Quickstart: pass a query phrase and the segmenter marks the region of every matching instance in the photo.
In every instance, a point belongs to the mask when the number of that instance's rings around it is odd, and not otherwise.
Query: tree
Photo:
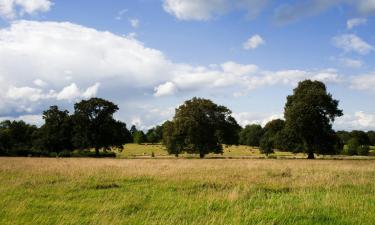
[[[218,105],[207,99],[199,98],[194,98],[187,101],[177,109],[173,121],[168,122],[164,125],[163,134],[163,143],[165,143],[169,153],[177,155],[182,152],[198,153],[202,159],[207,153],[222,153],[223,151],[222,144],[231,144],[235,142],[232,135],[233,132],[238,132],[239,126],[235,120],[231,115],[231,111],[225,107]]]
[[[328,93],[326,87],[323,82],[317,81],[306,80],[298,83],[298,87],[294,89],[293,94],[287,97],[287,102],[285,106],[284,116],[286,120],[286,129],[288,129],[298,136],[303,141],[306,151],[308,154],[308,159],[314,159],[314,153],[324,154],[336,152],[332,144],[326,143],[332,141],[331,137],[333,132],[332,127],[332,123],[334,122],[335,118],[343,115],[342,110],[338,109],[338,101],[332,98],[332,95]]]
[[[369,138],[370,144],[374,146],[375,146],[375,131],[368,131],[367,134]]]
[[[58,153],[64,150],[68,150],[69,151],[73,150],[72,137],[72,133],[73,125],[71,117],[67,110],[62,111],[56,106],[51,106],[49,109],[43,112],[43,119],[45,120],[45,124],[40,128],[37,134],[36,146],[42,150],[49,152],[54,152]]]
[[[113,118],[113,114],[119,109],[118,106],[111,102],[100,98],[92,98],[88,100],[83,100],[80,102],[75,104],[74,108],[75,110],[73,118],[74,124],[74,136],[73,138],[75,146],[82,149],[87,148],[94,148],[97,157],[100,149],[109,150],[113,147],[117,147],[123,150],[123,145],[129,141],[129,133],[124,123],[117,121]]]
[[[147,137],[147,141],[152,144],[160,142],[162,139],[163,131],[163,127],[158,125],[158,126],[155,127],[148,130],[146,135]]]
[[[354,130],[350,132],[350,137],[353,138],[357,139],[357,140],[359,143],[359,145],[370,145],[370,140],[366,132],[358,130]]]
[[[274,153],[273,148],[273,141],[272,137],[267,134],[263,136],[260,142],[260,151],[261,153],[266,155],[267,156],[272,153]]]
[[[146,137],[143,131],[135,131],[137,132],[133,133],[133,142],[139,144],[141,144],[145,142],[146,141]]]
[[[264,133],[264,132],[261,126],[256,124],[251,124],[253,125],[248,125],[240,132],[239,136],[239,140],[240,144],[241,144],[249,146],[258,146],[260,145],[260,141]]]
[[[340,139],[341,139],[344,144],[347,144],[349,140],[351,137],[350,132],[344,131],[337,131],[336,133]]]
[[[1,154],[6,155],[16,155],[14,156],[20,155],[25,156],[32,153],[33,142],[33,138],[38,129],[36,126],[27,124],[23,121],[11,121],[7,120],[0,123],[0,150]]]

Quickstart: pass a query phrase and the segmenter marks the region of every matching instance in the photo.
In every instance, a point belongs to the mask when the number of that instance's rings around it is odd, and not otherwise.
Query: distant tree
[[[358,154],[358,150],[360,146],[359,142],[357,138],[352,138],[348,140],[347,149],[346,154],[351,155],[356,155]]]
[[[258,146],[260,145],[260,141],[264,133],[264,132],[261,126],[256,124],[251,124],[253,125],[248,125],[243,129],[241,131],[239,135],[239,140],[240,144],[246,145],[249,146]]]
[[[332,127],[332,123],[336,117],[343,115],[342,110],[338,109],[338,101],[332,98],[331,94],[327,93],[326,87],[323,82],[317,81],[306,80],[299,83],[297,88],[294,89],[293,95],[288,96],[284,114],[286,121],[286,128],[298,136],[298,138],[302,140],[308,154],[309,159],[314,159],[314,152],[320,154],[333,153],[337,151],[333,148],[334,144],[324,143],[332,141],[331,137],[333,132]]]
[[[162,126],[157,126],[148,130],[146,135],[147,137],[147,141],[152,144],[157,143],[162,141],[163,130]]]
[[[370,140],[366,132],[358,130],[354,130],[350,132],[350,137],[353,138],[357,139],[357,141],[358,141],[360,145],[370,145]]]
[[[344,144],[347,144],[349,140],[351,137],[350,132],[344,131],[338,131],[336,132],[339,138],[341,139]]]
[[[40,128],[37,134],[36,147],[44,151],[50,152],[54,152],[58,153],[64,150],[68,150],[69,151],[73,150],[72,137],[73,123],[68,111],[66,110],[62,111],[56,106],[51,106],[49,109],[43,112],[43,118],[45,121],[44,125]]]
[[[231,144],[235,142],[232,132],[238,132],[239,126],[235,120],[231,115],[231,111],[225,107],[218,105],[207,99],[198,98],[194,98],[187,101],[177,109],[173,121],[166,123],[163,130],[163,143],[165,143],[169,153],[177,155],[184,151],[190,153],[198,153],[202,159],[208,153],[223,153],[222,144]]]
[[[135,131],[137,132],[133,133],[133,142],[139,144],[141,144],[145,142],[146,140],[146,136],[143,131]]]
[[[282,137],[282,133],[285,127],[285,121],[281,119],[274,119],[276,120],[269,121],[265,126],[263,130],[264,131],[264,135],[272,145],[272,148],[275,149],[281,149],[282,147],[284,137]]]
[[[375,131],[369,131],[368,130],[367,135],[369,138],[370,144],[374,146],[375,146]]]
[[[267,157],[270,154],[274,153],[273,148],[273,139],[270,135],[266,134],[265,136],[264,134],[260,142],[260,151],[261,153],[266,155]]]
[[[27,124],[23,121],[11,121],[7,120],[0,123],[0,154],[17,156],[18,155],[25,156],[32,153],[33,143],[33,138],[38,129],[36,126]]]
[[[88,100],[83,100],[74,105],[75,110],[73,118],[74,124],[74,134],[73,138],[75,146],[82,149],[85,148],[94,148],[97,156],[99,156],[100,149],[108,150],[112,147],[117,147],[122,149],[124,144],[128,142],[128,131],[125,124],[114,119],[113,114],[119,109],[118,106],[111,102],[100,98],[92,98]]]
[[[130,133],[133,137],[133,134],[137,132],[138,130],[135,125],[132,125],[130,129]]]

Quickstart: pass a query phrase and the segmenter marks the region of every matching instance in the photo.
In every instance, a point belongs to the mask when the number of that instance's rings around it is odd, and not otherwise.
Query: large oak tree
[[[332,123],[334,122],[335,118],[343,115],[342,111],[338,107],[339,101],[334,99],[331,94],[327,92],[325,84],[319,81],[306,80],[299,83],[297,87],[294,89],[293,94],[288,96],[284,114],[287,129],[296,135],[303,141],[309,159],[314,159],[314,153],[323,154],[336,153],[337,137],[332,129]]]

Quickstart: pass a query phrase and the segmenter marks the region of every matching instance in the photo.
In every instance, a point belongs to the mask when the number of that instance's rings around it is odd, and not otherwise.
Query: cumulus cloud
[[[1,0],[0,3],[0,17],[4,18],[5,19],[14,19],[18,17],[22,16],[26,14],[31,15],[40,12],[44,12],[49,11],[53,3],[49,0]]]
[[[354,34],[346,34],[338,36],[337,36],[332,39],[334,45],[339,48],[343,49],[346,52],[355,52],[364,55],[369,53],[374,50],[374,47],[369,44]]]
[[[0,117],[0,121],[8,120],[13,121],[19,121],[21,120],[27,123],[39,126],[39,127],[43,125],[44,123],[43,116],[41,115],[20,115],[22,116],[10,117]]]
[[[352,29],[357,26],[363,25],[367,23],[367,19],[363,18],[354,18],[347,21],[347,27],[348,29]]]
[[[253,36],[248,39],[243,45],[244,49],[248,50],[251,49],[255,49],[261,45],[265,44],[265,42],[261,36],[257,34]]]
[[[234,10],[242,10],[246,11],[249,17],[256,16],[264,7],[267,3],[267,0],[204,0],[206,1],[198,0],[164,0],[163,7],[165,11],[174,16],[178,19],[183,20],[210,20],[216,16],[220,16]]]
[[[158,97],[162,96],[171,95],[175,94],[177,92],[177,88],[175,84],[171,82],[167,82],[165,83],[160,85],[154,88],[155,91],[154,96]]]
[[[258,124],[262,126],[264,126],[270,121],[271,121],[275,119],[283,119],[283,115],[282,113],[266,114],[257,113],[243,112],[236,112],[238,113],[233,113],[233,116],[242,127],[244,127],[247,125],[254,124]]]
[[[343,117],[338,118],[334,125],[334,126],[337,130],[341,129],[352,130],[374,130],[375,128],[375,114],[367,113],[362,111],[358,111],[353,114],[344,115]]]

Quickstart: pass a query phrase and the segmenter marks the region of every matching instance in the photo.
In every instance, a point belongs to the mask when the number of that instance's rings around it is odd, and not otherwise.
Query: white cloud
[[[173,95],[177,92],[177,88],[175,84],[171,82],[167,82],[165,83],[160,85],[156,87],[155,87],[154,91],[155,90],[154,96],[159,97],[169,95]]]
[[[352,29],[357,26],[363,25],[367,23],[367,19],[363,18],[354,18],[347,21],[347,27],[348,29]]]
[[[261,36],[257,34],[258,35],[255,35],[249,38],[243,45],[244,49],[248,50],[251,49],[255,49],[261,45],[265,44],[265,42]]]
[[[345,34],[343,35],[337,36],[332,39],[335,46],[342,49],[347,52],[356,52],[363,55],[367,54],[375,49],[375,48],[354,34]]]
[[[42,87],[44,87],[48,85],[48,84],[42,80],[41,79],[37,79],[32,82],[37,86]]]
[[[371,73],[358,76],[354,76],[351,81],[351,88],[359,90],[370,90],[375,91],[375,72],[373,73]]]
[[[164,0],[163,7],[165,11],[174,16],[178,19],[183,20],[209,20],[217,16],[222,15],[234,10],[243,10],[247,12],[249,18],[257,15],[264,7],[268,1],[266,0],[203,0]]]
[[[40,12],[44,12],[49,11],[53,3],[49,0],[1,0],[0,3],[0,17],[2,17],[6,19],[14,19],[20,16],[22,16],[26,14],[31,15]]]
[[[41,115],[21,115],[23,116],[11,117],[0,117],[0,121],[8,120],[13,121],[19,121],[21,120],[27,123],[35,125],[40,127],[41,126],[44,124],[43,116]]]
[[[244,127],[247,125],[254,124],[258,124],[264,127],[269,121],[277,119],[283,119],[283,115],[282,113],[268,114],[255,113],[245,112],[241,112],[237,113],[234,113],[232,114],[233,116],[242,127]]]
[[[334,126],[337,130],[341,129],[352,130],[374,130],[375,128],[375,114],[367,113],[362,111],[358,111],[353,114],[345,115],[342,117],[338,118],[334,125]]]
[[[134,28],[138,28],[140,24],[140,21],[137,19],[129,19],[129,21],[132,27]]]

